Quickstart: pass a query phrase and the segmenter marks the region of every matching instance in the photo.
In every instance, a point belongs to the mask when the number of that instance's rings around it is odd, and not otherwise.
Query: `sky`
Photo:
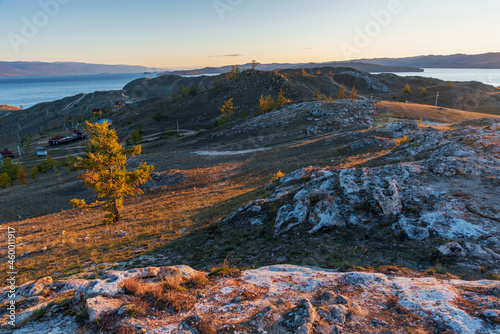
[[[40,61],[47,62],[70,61],[91,63],[140,65],[161,69],[184,69],[247,63],[256,59],[259,63],[288,62],[292,63],[338,61],[351,59],[464,53],[475,54],[500,51],[500,42],[495,36],[499,26],[500,1],[484,0],[422,0],[418,1],[398,0],[177,0],[0,0],[0,61]]]

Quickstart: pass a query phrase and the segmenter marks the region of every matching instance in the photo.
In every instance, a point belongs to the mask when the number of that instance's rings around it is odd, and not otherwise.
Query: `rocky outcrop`
[[[113,271],[107,272],[104,280],[92,280],[87,282],[63,281],[50,283],[47,287],[53,293],[45,295],[41,304],[44,312],[38,311],[37,317],[23,305],[26,301],[19,301],[17,317],[26,319],[16,330],[10,329],[6,322],[6,313],[2,313],[2,333],[71,333],[114,332],[121,330],[128,333],[296,333],[380,333],[411,332],[442,333],[448,331],[458,333],[498,333],[500,326],[498,319],[500,312],[500,281],[484,281],[470,282],[442,277],[426,277],[420,274],[401,276],[367,272],[342,273],[331,270],[284,265],[277,265],[242,272],[240,276],[212,276],[203,287],[184,286],[185,292],[176,298],[189,298],[195,302],[191,308],[165,311],[161,303],[149,297],[149,308],[144,312],[137,311],[137,297],[115,288],[117,282],[123,282],[124,278],[143,277],[142,282],[147,285],[160,281],[163,272],[176,272],[187,280],[199,272],[185,266],[141,269],[122,272]],[[82,290],[76,286],[92,286],[101,285],[103,291],[94,296],[84,293],[81,300],[75,301],[75,297]],[[30,292],[38,283],[30,282],[20,288]],[[0,300],[5,303],[5,293]]]
[[[500,137],[497,119],[483,119],[456,124],[454,130],[442,132],[431,128],[422,128],[414,124],[401,122],[393,123],[377,131],[399,136],[396,146],[383,157],[384,161],[408,161],[391,164],[383,164],[378,167],[350,168],[323,168],[311,167],[298,170],[272,182],[267,188],[273,191],[269,197],[248,204],[221,222],[238,221],[242,224],[250,222],[270,220],[274,221],[274,236],[282,236],[298,228],[305,229],[311,234],[328,230],[360,226],[372,229],[389,224],[395,236],[403,236],[410,239],[424,241],[437,237],[454,240],[454,244],[440,246],[439,251],[444,257],[467,257],[488,262],[496,262],[500,259],[499,244],[495,242],[486,243],[485,239],[497,240],[500,236],[499,182],[500,178]]]

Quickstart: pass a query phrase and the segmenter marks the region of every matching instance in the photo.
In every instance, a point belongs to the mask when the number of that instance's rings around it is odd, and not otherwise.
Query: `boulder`
[[[50,277],[45,277],[40,279],[33,283],[27,294],[27,296],[36,296],[38,295],[53,283],[53,279],[49,276]]]
[[[465,257],[467,254],[463,247],[457,242],[451,242],[444,245],[443,245],[438,248],[439,251],[443,256],[455,258],[458,257]]]
[[[120,299],[115,299],[105,298],[101,296],[97,296],[86,300],[86,305],[90,322],[94,322],[102,317],[104,314],[109,313],[118,309],[124,304]]]
[[[314,333],[314,329],[313,324],[317,320],[318,316],[317,312],[312,305],[308,299],[302,299],[296,307],[289,312],[286,313],[283,317],[283,327],[292,332],[298,334],[310,334]]]

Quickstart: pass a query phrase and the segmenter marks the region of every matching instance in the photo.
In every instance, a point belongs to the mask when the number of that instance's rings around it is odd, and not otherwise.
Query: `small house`
[[[79,130],[75,129],[72,135],[70,136],[57,136],[52,138],[48,141],[51,146],[57,145],[64,144],[80,140],[84,140],[87,136],[87,135]]]
[[[13,153],[9,151],[1,151],[0,153],[3,159],[4,158],[13,158],[15,157]]]
[[[100,124],[101,125],[105,123],[107,123],[109,128],[109,126],[112,126],[113,122],[113,121],[109,119],[102,119],[98,121],[97,120],[96,124]]]
[[[103,115],[102,114],[102,109],[96,109],[98,108],[94,109],[93,109],[92,113],[95,117]]]

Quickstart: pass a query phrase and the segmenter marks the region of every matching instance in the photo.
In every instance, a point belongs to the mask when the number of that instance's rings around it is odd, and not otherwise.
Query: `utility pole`
[[[438,104],[439,92],[437,92],[436,99],[435,107],[436,105],[436,108]]]

